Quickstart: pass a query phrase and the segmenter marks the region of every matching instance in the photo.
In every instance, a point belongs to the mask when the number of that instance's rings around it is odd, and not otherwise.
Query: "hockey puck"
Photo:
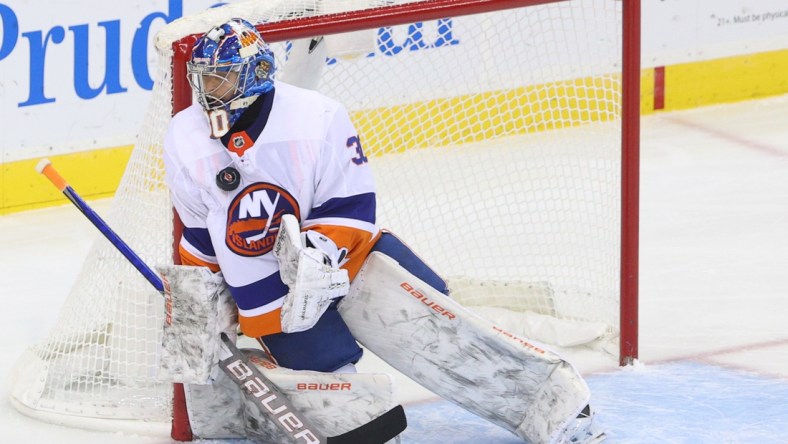
[[[232,191],[236,189],[239,185],[240,181],[240,174],[234,167],[228,167],[223,169],[217,174],[216,179],[217,186],[221,189],[225,191]]]

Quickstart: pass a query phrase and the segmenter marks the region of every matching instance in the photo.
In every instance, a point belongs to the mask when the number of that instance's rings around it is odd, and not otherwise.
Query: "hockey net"
[[[160,64],[149,111],[107,221],[149,265],[173,261],[173,212],[163,178],[161,142],[172,114],[186,105],[191,97],[182,66],[195,35],[234,16],[257,23],[276,54],[280,74],[288,72],[287,53],[292,39],[363,29],[373,30],[376,51],[359,57],[328,59],[317,89],[342,102],[350,112],[377,178],[379,224],[401,237],[443,276],[449,277],[454,297],[470,306],[490,306],[513,311],[531,311],[569,322],[589,322],[605,326],[604,340],[615,345],[608,359],[615,363],[620,330],[622,298],[622,239],[638,227],[622,225],[622,190],[630,186],[622,177],[622,134],[628,129],[622,97],[622,0],[551,1],[547,0],[435,0],[418,2],[379,0],[277,0],[233,3],[167,24],[155,39]],[[103,238],[95,243],[47,341],[31,348],[19,362],[10,398],[19,410],[50,422],[109,430],[166,431],[171,413],[171,385],[156,380],[157,352],[164,309],[161,297]]]

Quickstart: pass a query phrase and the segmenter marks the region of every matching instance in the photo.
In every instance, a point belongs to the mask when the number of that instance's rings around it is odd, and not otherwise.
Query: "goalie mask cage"
[[[467,294],[485,296],[477,301],[463,297],[462,302],[541,312],[564,320],[603,323],[608,327],[607,341],[616,344],[611,361],[629,362],[637,356],[637,289],[639,66],[639,0],[437,0],[414,2],[403,0],[260,0],[233,3],[169,23],[156,37],[160,66],[145,123],[107,218],[114,230],[149,264],[171,262],[177,234],[163,171],[161,143],[171,115],[192,102],[184,65],[197,34],[234,16],[256,23],[276,54],[279,74],[287,74],[288,40],[370,29],[377,48],[367,55],[327,60],[317,89],[347,106],[377,179],[379,224],[403,238],[442,275],[474,289]],[[28,350],[19,361],[11,384],[11,401],[21,412],[50,422],[95,429],[166,433],[173,410],[171,384],[156,380],[157,353],[164,310],[162,298],[105,239],[97,239],[48,339]],[[541,287],[538,297],[520,297],[510,289]]]

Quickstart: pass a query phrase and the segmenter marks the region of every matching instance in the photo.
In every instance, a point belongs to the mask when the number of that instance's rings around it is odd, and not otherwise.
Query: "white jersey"
[[[375,223],[375,191],[371,172],[355,129],[342,105],[315,92],[277,82],[273,91],[258,98],[225,137],[211,140],[209,124],[201,107],[195,104],[177,114],[172,120],[164,143],[166,176],[173,203],[185,227],[179,250],[184,264],[203,265],[222,272],[238,306],[242,331],[249,336],[256,337],[281,332],[279,319],[283,298],[288,290],[279,277],[278,264],[272,253],[282,214],[293,214],[300,220],[302,229],[317,230],[348,251],[344,266],[353,278],[377,238],[379,231]],[[230,166],[240,173],[240,184],[232,191],[224,191],[217,185],[217,174]]]

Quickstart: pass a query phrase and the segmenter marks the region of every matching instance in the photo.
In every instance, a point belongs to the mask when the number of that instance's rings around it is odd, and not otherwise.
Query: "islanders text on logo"
[[[285,190],[277,186],[266,183],[255,183],[242,190],[233,200],[228,209],[226,237],[226,244],[230,250],[242,256],[253,257],[265,254],[272,250],[281,222],[282,214],[292,214],[300,221],[300,212],[298,202]]]

